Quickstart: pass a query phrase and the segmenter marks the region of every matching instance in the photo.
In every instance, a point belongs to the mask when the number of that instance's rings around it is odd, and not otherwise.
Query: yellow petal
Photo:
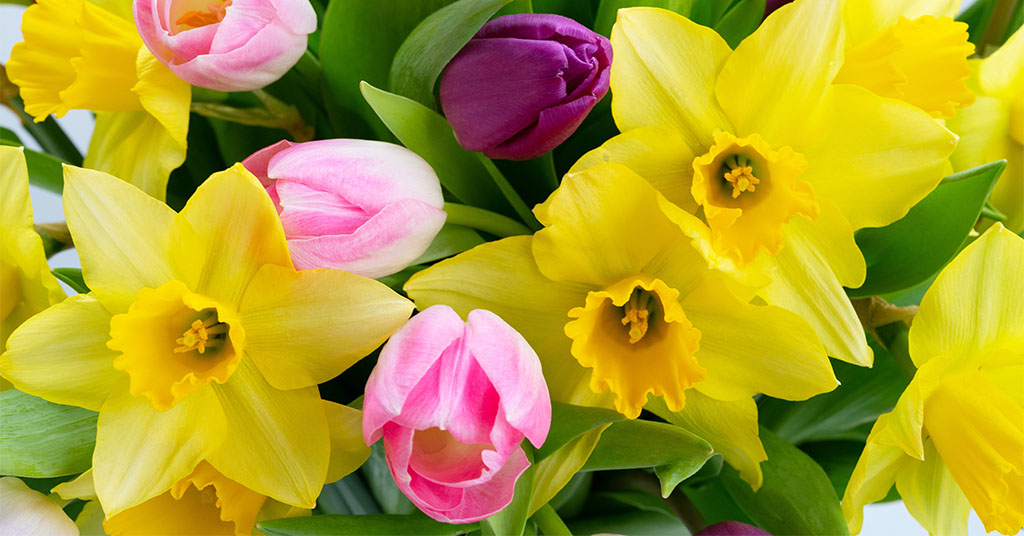
[[[579,173],[603,163],[618,163],[626,166],[646,180],[670,201],[688,212],[695,212],[697,207],[690,192],[693,171],[692,162],[695,155],[676,131],[668,128],[657,126],[647,126],[632,129],[613,137],[597,148],[583,155],[569,170],[569,174]]]
[[[971,507],[931,441],[925,443],[925,457],[923,461],[907,460],[898,471],[896,477],[896,485],[902,500],[913,517],[931,534],[967,534],[967,522]]]
[[[200,389],[169,410],[162,412],[155,410],[146,398],[129,395],[125,385],[112,393],[101,409],[97,429],[96,449],[93,458],[95,489],[107,515],[112,516],[168,491],[172,485],[186,476],[224,440],[227,423],[217,398],[209,387]]]
[[[104,519],[103,526],[105,533],[114,536],[148,534],[189,534],[209,536],[227,536],[236,534],[235,525],[220,518],[220,511],[211,501],[209,496],[194,488],[189,488],[180,499],[176,499],[168,492],[161,494],[138,505]]]
[[[64,209],[68,224],[81,260],[84,278],[95,296],[111,311],[118,312],[126,310],[142,287],[156,288],[168,280],[176,279],[190,285],[195,281],[194,268],[185,255],[174,256],[170,246],[192,235],[191,229],[165,204],[144,194],[141,190],[105,173],[65,165]],[[195,257],[197,252],[189,251],[189,256]]]
[[[156,118],[143,111],[127,112],[97,112],[94,132],[84,164],[87,167],[110,173],[139,188],[147,194],[162,202],[165,198],[167,181],[172,170],[181,165],[185,157],[185,147],[174,140]]]
[[[268,195],[255,177],[239,163],[229,169],[214,174],[200,186],[180,213],[191,224],[204,241],[206,262],[195,291],[236,307],[240,304],[245,290],[258,270],[267,263],[285,267],[292,267],[280,219]]]
[[[616,54],[611,73],[612,112],[619,130],[624,132],[642,126],[661,126],[678,132],[686,145],[695,153],[711,145],[713,133],[718,130],[730,130],[730,124],[715,98],[714,91],[715,78],[730,53],[729,45],[713,30],[699,25],[671,11],[652,8],[620,9],[610,38]]]
[[[531,515],[551,500],[585,464],[590,455],[597,445],[604,430],[611,426],[610,423],[592,429],[574,438],[553,453],[536,464],[533,477],[530,504],[528,511]]]
[[[17,329],[8,341],[8,350],[0,359],[0,373],[21,390],[59,404],[74,405],[97,411],[117,383],[126,379],[124,374],[113,369],[112,363],[117,354],[105,347],[109,336],[110,313],[90,294],[74,296],[37,315]]]
[[[838,385],[824,348],[809,324],[797,315],[780,307],[751,305],[740,302],[719,282],[712,279],[688,296],[682,304],[687,316],[701,335],[700,348],[696,354],[697,360],[707,371],[707,376],[696,388],[703,393],[719,400],[740,400],[760,393],[789,400],[802,400],[833,389]]]
[[[209,498],[211,491],[216,498],[216,502],[212,505],[207,502],[207,507],[219,511],[220,520],[233,523],[233,532],[241,536],[246,536],[252,534],[257,515],[268,498],[245,487],[240,484],[227,478],[205,460],[200,462],[192,473],[174,485],[171,490],[171,496],[177,500],[183,500],[186,495],[195,491],[206,491],[205,498]]]
[[[75,22],[82,30],[82,37],[77,56],[69,59],[76,74],[74,81],[60,92],[60,98],[72,108],[81,108],[106,111],[123,111],[138,110],[141,104],[131,90],[137,79],[135,68],[136,59],[139,49],[143,44],[132,23],[119,17],[99,6],[86,1],[80,1],[80,14]],[[55,33],[67,31],[63,28],[52,28]]]
[[[1024,31],[1018,29],[1002,46],[981,62],[979,77],[981,89],[987,94],[1000,97],[1005,100],[1010,100],[1024,91]]]
[[[370,456],[370,449],[365,443],[362,433],[362,412],[347,406],[327,401],[323,401],[324,408],[329,429],[330,443],[330,461],[325,482],[329,483],[337,481],[359,468]]]
[[[33,224],[32,207],[29,195],[29,183],[27,166],[23,147],[0,146],[0,228],[31,228]]]
[[[829,89],[821,107],[812,119],[806,138],[793,147],[806,156],[809,166],[802,178],[812,184],[817,195],[832,200],[840,209],[855,229],[884,226],[904,216],[909,209],[928,194],[943,177],[948,165],[947,160],[956,145],[956,137],[920,109],[899,101],[881,98],[858,86],[836,85]]]
[[[539,272],[531,251],[532,236],[517,236],[483,244],[415,274],[403,288],[421,310],[440,304],[449,305],[464,318],[472,309],[484,309],[494,312],[523,335],[539,356],[552,399],[561,402],[586,404],[596,397],[588,387],[589,372],[578,364],[570,353],[571,340],[564,334],[563,327],[569,320],[568,311],[583,304],[590,287],[575,283],[550,281]]]
[[[740,472],[740,477],[756,490],[762,486],[763,477],[759,464],[768,458],[760,441],[757,420],[757,406],[751,397],[727,402],[714,399],[696,390],[692,390],[687,393],[687,405],[681,412],[671,412],[660,398],[654,398],[647,404],[646,408],[660,417],[695,434],[710,443],[716,452],[722,454],[725,460]]]
[[[66,500],[76,499],[91,500],[96,500],[96,496],[92,469],[90,468],[74,479],[64,482],[54,487],[51,491],[58,494],[62,498]]]
[[[844,24],[846,28],[848,46],[852,46],[863,42],[897,23],[900,17],[914,19],[924,15],[931,15],[937,17],[955,17],[959,11],[961,0],[847,0],[843,15]]]
[[[167,132],[168,136],[179,145],[183,153],[187,144],[187,135],[191,97],[191,85],[178,77],[154,56],[144,45],[138,51],[135,62],[138,81],[131,89],[137,94],[143,109],[156,119]]]
[[[1024,294],[1024,240],[997,224],[961,252],[939,275],[926,294],[911,328],[909,336],[911,358],[919,368],[936,356],[949,356],[966,360],[974,357],[983,350],[995,348],[1024,348],[1024,309],[1019,300]]]
[[[225,440],[207,459],[223,475],[256,492],[296,506],[312,508],[326,477],[330,452],[326,417],[317,387],[311,387],[286,391],[277,390],[266,381],[250,360],[244,359],[227,384],[213,384],[212,388],[220,402],[227,420]]]
[[[842,499],[842,509],[851,534],[856,535],[861,531],[863,520],[863,507],[882,499],[887,495],[895,482],[897,474],[902,467],[915,460],[908,457],[902,449],[896,446],[880,443],[874,440],[881,425],[876,423],[868,437],[865,447],[856,465],[848,483]]]
[[[760,292],[767,302],[795,312],[810,323],[824,344],[829,355],[844,361],[870,367],[872,355],[859,320],[843,288],[843,284],[858,286],[863,282],[865,272],[864,261],[853,239],[852,231],[839,212],[831,204],[823,203],[821,214],[813,223],[797,217],[785,228],[786,245],[777,256],[764,259],[773,281]]]
[[[725,63],[715,85],[715,95],[735,127],[735,134],[742,136],[758,133],[773,146],[792,145],[802,121],[794,120],[794,116],[810,113],[819,105],[842,60],[843,35],[839,3],[830,1],[799,0],[780,8],[768,17],[754,33],[743,41]]]
[[[379,282],[342,271],[320,269],[299,271],[274,265],[266,265],[256,273],[243,298],[240,313],[247,334],[246,351],[269,382],[278,389],[295,389],[319,384],[336,376],[376,348],[407,320],[413,309],[413,304]]]

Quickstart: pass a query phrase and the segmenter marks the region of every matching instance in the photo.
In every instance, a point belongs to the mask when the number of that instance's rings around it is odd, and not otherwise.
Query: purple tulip
[[[764,16],[765,18],[776,10],[784,5],[792,2],[794,0],[767,0],[766,5]]]
[[[548,14],[518,14],[499,17],[485,24],[447,66],[442,78],[440,94],[441,104],[460,144],[469,151],[482,151],[487,157],[514,160],[526,160],[545,154],[561,143],[573,133],[587,114],[608,91],[612,48],[607,39],[569,18]]]
[[[734,521],[723,521],[707,527],[696,534],[695,536],[772,536],[771,534],[761,529],[742,522]]]

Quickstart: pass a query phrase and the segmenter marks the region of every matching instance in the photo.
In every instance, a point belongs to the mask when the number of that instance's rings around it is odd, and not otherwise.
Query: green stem
[[[492,234],[499,237],[505,237],[532,234],[531,230],[521,223],[506,216],[473,206],[454,203],[444,203],[444,211],[448,214],[446,223],[465,226]]]
[[[988,46],[997,46],[1002,42],[1002,38],[1006,36],[1008,27],[1017,3],[1021,0],[998,0],[990,15],[984,32],[977,47],[977,51],[980,55],[984,56]]]
[[[986,218],[999,222],[1005,222],[1007,216],[990,204],[990,202],[986,201],[985,205],[982,207],[980,215]]]
[[[909,353],[909,327],[906,322],[901,321],[878,327],[877,332],[881,341],[897,363],[899,367],[908,379],[913,379],[917,369]]]
[[[538,526],[541,532],[546,536],[572,536],[571,532],[555,511],[549,504],[545,504],[533,514],[532,519]]]
[[[556,190],[559,186],[560,182],[555,167],[553,159],[553,153],[549,152],[538,158],[542,168],[542,173],[544,181],[548,187],[552,191]]]
[[[490,159],[484,156],[480,153],[476,153],[501,192],[506,199],[520,218],[528,227],[534,231],[540,230],[542,227],[532,213],[529,208],[501,172]]]
[[[12,97],[4,102],[18,114],[23,126],[39,144],[44,152],[61,159],[73,165],[82,166],[83,156],[53,117],[47,117],[44,121],[37,123],[24,111],[23,102],[20,97]]]

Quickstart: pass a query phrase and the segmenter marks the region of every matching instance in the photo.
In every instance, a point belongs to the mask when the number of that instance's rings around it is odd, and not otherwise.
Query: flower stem
[[[446,223],[465,226],[492,234],[499,237],[504,237],[533,234],[531,230],[521,223],[506,216],[473,206],[454,203],[444,203],[444,211],[448,214]]]
[[[571,532],[555,511],[549,504],[545,504],[532,516],[532,520],[537,524],[541,532],[546,536],[572,536]]]
[[[997,0],[995,7],[992,10],[984,32],[977,46],[977,52],[984,57],[989,46],[998,46],[1006,36],[1012,15],[1017,6],[1015,5],[1021,0]]]
[[[203,116],[224,120],[251,126],[259,126],[286,130],[296,142],[303,142],[312,140],[314,136],[314,129],[303,120],[297,108],[276,98],[262,90],[254,90],[253,93],[266,108],[238,108],[224,104],[208,102],[192,102],[191,111]]]
[[[520,218],[531,230],[536,231],[541,229],[542,227],[532,213],[529,208],[501,172],[490,159],[477,152],[477,154],[480,160],[491,176],[498,188]]]

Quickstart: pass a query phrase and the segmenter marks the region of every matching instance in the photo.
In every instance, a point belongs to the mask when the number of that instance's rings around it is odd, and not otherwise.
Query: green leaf
[[[760,437],[769,458],[761,464],[765,480],[759,491],[754,492],[749,484],[742,480],[737,471],[728,466],[724,467],[720,478],[727,492],[746,514],[761,528],[773,534],[814,534],[849,535],[848,529],[839,502],[838,496],[825,472],[813,459],[766,428],[760,427]]]
[[[736,48],[741,41],[756,30],[763,18],[766,0],[696,0],[691,10],[691,19],[700,24],[711,27],[719,33],[732,48]]]
[[[759,422],[793,444],[834,439],[855,439],[862,440],[866,437],[860,427],[874,422],[878,416],[892,409],[909,382],[894,359],[873,337],[869,337],[869,342],[875,354],[874,368],[866,368],[833,360],[832,365],[841,385],[834,390],[800,402],[794,402],[765,397],[758,402]]]
[[[432,110],[413,100],[381,90],[364,81],[361,85],[365,99],[394,135],[408,148],[418,154],[428,162],[437,174],[442,185],[459,201],[475,206],[510,214],[510,207],[490,178],[487,170],[475,154],[464,149],[457,143],[451,128],[445,119]]]
[[[84,294],[90,292],[89,288],[86,284],[80,268],[57,268],[52,270],[52,274],[59,280],[63,282],[80,294]]]
[[[366,480],[373,497],[380,506],[381,510],[386,514],[410,514],[416,511],[416,507],[399,489],[395,483],[385,458],[383,442],[377,441],[371,448],[371,455],[360,469],[361,474]]]
[[[523,534],[529,515],[529,508],[531,500],[533,477],[535,469],[532,460],[533,449],[524,441],[523,448],[531,464],[516,482],[512,502],[502,510],[489,518],[482,521],[480,525],[483,536],[517,536]]]
[[[63,186],[63,171],[62,167],[63,161],[53,156],[30,149],[24,148],[30,183],[34,185],[56,193],[61,193]],[[0,145],[19,146],[24,147],[23,143],[13,131],[0,127]]]
[[[466,44],[483,24],[501,7],[511,2],[511,0],[459,0],[436,11],[421,21],[405,40],[395,54],[391,66],[388,85],[393,93],[405,96],[431,108],[435,107],[433,90],[438,77],[446,65]]]
[[[955,20],[967,23],[969,27],[969,41],[977,46],[987,26],[996,2],[995,0],[978,0],[957,16]],[[985,51],[978,51],[983,53]]]
[[[257,527],[270,536],[317,536],[328,534],[343,536],[390,536],[394,535],[425,536],[454,536],[476,529],[476,524],[451,525],[435,521],[422,514],[418,513],[409,515],[388,515],[384,514],[364,515],[318,515],[307,517],[298,517],[259,522]]]
[[[461,225],[445,224],[423,254],[411,264],[425,264],[463,252],[485,242],[483,238],[475,230]]]
[[[687,529],[677,517],[668,517],[659,512],[654,512],[647,510],[630,510],[615,514],[596,516],[588,516],[582,519],[570,522],[568,525],[573,534],[611,534],[634,535],[666,535],[689,536]]]
[[[97,413],[82,408],[55,404],[15,389],[0,390],[0,474],[38,478],[70,475],[82,472],[90,468],[96,433]]]
[[[578,436],[600,426],[610,423],[625,420],[624,415],[609,409],[574,405],[557,402],[552,402],[552,416],[550,430],[545,442],[536,452],[535,459],[539,461],[547,457]]]
[[[611,424],[603,424],[589,430],[573,438],[543,459],[535,462],[535,470],[531,495],[530,511],[531,515],[553,499],[582,468],[597,444],[604,430],[608,428]]]
[[[693,486],[689,482],[682,489],[686,497],[692,502],[708,525],[714,524],[719,522],[732,520],[754,525],[755,523],[744,513],[727,492],[720,478],[714,478]],[[715,456],[713,460],[721,458],[721,456]],[[722,466],[721,461],[718,468]]]
[[[57,158],[76,166],[81,166],[83,161],[82,155],[54,118],[50,116],[41,122],[35,122],[32,117],[24,112],[22,99],[16,95],[5,100],[5,103],[15,111],[21,121],[23,126],[33,137],[45,153],[52,155]],[[3,66],[0,64],[0,75],[3,71]]]
[[[863,297],[894,292],[912,287],[933,275],[954,257],[972,229],[993,186],[1006,165],[1006,161],[997,161],[949,176],[926,197],[911,209],[905,217],[885,227],[858,230],[855,237],[867,264],[867,278],[860,288],[847,290],[851,297]]]
[[[619,9],[634,7],[656,7],[673,11],[685,17],[689,16],[695,0],[601,0],[597,12],[594,29],[599,34],[609,37]]]
[[[832,484],[837,496],[842,496],[846,488],[865,445],[865,441],[824,441],[809,443],[800,446],[801,450],[813,458],[824,470]],[[880,502],[885,502],[900,499],[894,485],[889,494]]]
[[[380,508],[364,483],[359,473],[352,473],[336,482],[324,485],[317,500],[317,508],[328,514],[346,514],[363,515],[380,513]]]

